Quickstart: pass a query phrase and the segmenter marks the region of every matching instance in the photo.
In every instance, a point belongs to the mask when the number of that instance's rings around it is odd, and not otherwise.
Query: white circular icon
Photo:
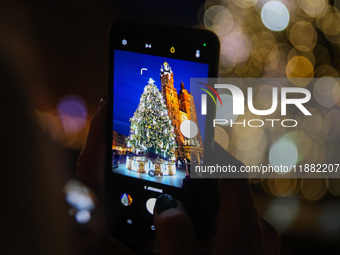
[[[146,207],[149,213],[152,214],[153,214],[154,206],[155,206],[156,198],[152,198],[148,199],[146,203]]]
[[[197,136],[198,132],[198,128],[196,123],[190,120],[186,120],[184,121],[183,121],[180,127],[181,133],[187,138],[193,138]]]

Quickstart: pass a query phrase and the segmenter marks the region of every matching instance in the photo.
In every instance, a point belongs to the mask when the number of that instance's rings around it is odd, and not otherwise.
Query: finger
[[[78,179],[82,181],[90,187],[100,195],[102,194],[104,189],[105,163],[105,145],[106,141],[105,130],[107,106],[107,99],[102,104],[97,112],[92,119],[86,143],[78,159],[77,171],[77,175]]]
[[[235,219],[242,218],[245,216],[251,216],[253,220],[257,220],[257,213],[255,209],[252,193],[248,178],[236,179],[225,179],[227,178],[219,180],[219,196],[220,210],[224,215],[229,217],[224,217],[225,220],[235,222]],[[221,165],[227,165],[229,164],[234,166],[238,169],[244,164],[239,161],[219,145],[216,142],[214,151],[214,155],[217,155],[214,160]]]
[[[198,254],[197,241],[196,243],[195,236],[194,226],[191,219],[181,203],[176,199],[177,206],[174,208],[167,209],[161,212],[160,213],[159,209],[157,213],[157,201],[154,211],[154,221],[157,239],[160,249],[162,255],[171,255],[176,254],[180,255],[183,254],[187,255],[194,254]]]
[[[250,189],[249,184],[246,179],[234,179],[221,181],[219,197],[220,208],[217,214],[215,226],[216,233],[215,233],[214,238],[212,254],[261,254],[262,246],[262,233],[259,221],[259,218],[255,208]]]
[[[261,228],[259,222],[259,218],[254,203],[249,182],[247,178],[241,179],[221,179],[219,183],[219,201],[220,207],[217,214],[216,221],[216,232],[214,236],[213,250],[212,254],[232,254],[236,253],[245,254],[256,254],[256,250],[261,250]],[[232,156],[220,146],[217,143],[215,148],[217,157],[214,161],[221,165],[234,165],[238,168],[243,164]]]

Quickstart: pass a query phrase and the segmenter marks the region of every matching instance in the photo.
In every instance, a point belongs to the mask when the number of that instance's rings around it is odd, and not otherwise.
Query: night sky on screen
[[[174,86],[177,90],[177,94],[180,90],[180,83],[184,82],[185,87],[190,93],[190,78],[200,78],[208,76],[208,65],[200,63],[149,55],[124,51],[118,50],[114,50],[114,95],[113,118],[113,129],[119,133],[128,136],[130,131],[130,124],[129,120],[133,115],[137,108],[145,86],[148,84],[149,78],[151,78],[155,81],[154,83],[160,91],[160,69],[164,62],[166,61],[172,69],[174,76]],[[194,98],[197,114],[200,119],[200,98]],[[202,136],[204,133],[204,126],[200,127]],[[148,70],[144,70],[141,76],[141,68],[145,68]]]

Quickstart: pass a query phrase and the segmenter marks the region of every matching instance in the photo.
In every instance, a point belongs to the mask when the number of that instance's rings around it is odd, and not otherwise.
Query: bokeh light
[[[70,133],[74,133],[78,131],[83,128],[87,120],[87,108],[86,104],[82,98],[78,96],[74,95],[66,95],[60,99],[57,109],[58,109],[59,115],[63,125],[65,132]]]
[[[292,46],[289,45],[284,43],[278,43],[280,44],[275,44],[275,45],[271,50],[268,57],[268,62],[266,66],[265,67],[267,75],[268,73],[272,73],[269,77],[274,76],[284,77],[286,73],[287,59],[287,54],[291,51],[292,47]]]
[[[298,159],[298,152],[296,146],[294,142],[289,140],[290,139],[280,139],[280,140],[272,145],[270,149],[269,156],[269,160],[271,165],[274,166],[285,166],[289,172],[296,163],[297,163]],[[277,172],[283,174],[288,173],[284,171],[279,171]]]
[[[320,105],[324,107],[329,108],[335,105],[336,105],[340,98],[340,89],[338,81],[333,78],[329,77],[330,78],[321,78],[317,80],[314,86],[313,93],[314,96],[316,100]]]
[[[314,68],[316,64],[316,60],[315,55],[312,50],[310,50],[305,46],[300,46],[299,49],[295,48],[292,48],[289,53],[288,56],[288,61],[294,57],[299,56],[300,56],[307,58],[312,64]]]
[[[320,133],[322,128],[323,123],[323,119],[322,116],[319,111],[315,108],[309,108],[310,113],[311,111],[312,116],[308,116],[308,117],[303,116],[303,121],[301,124],[302,129],[311,137],[314,138],[318,136],[319,136]]]
[[[242,8],[249,8],[255,5],[257,5],[255,4],[259,1],[257,0],[232,0],[234,4]]]
[[[311,62],[305,57],[300,56],[296,56],[289,60],[289,61],[286,68],[286,75],[289,80],[296,86],[303,87],[307,86],[312,79],[314,75],[314,68]],[[310,78],[308,79],[294,79],[296,78]]]
[[[233,115],[233,97],[229,94],[220,94],[221,102],[222,100],[222,106],[221,104],[217,104],[216,111],[216,119],[224,119],[228,120],[228,123],[222,125],[225,126],[229,126],[230,124],[230,120],[235,121],[237,120],[238,116],[239,115]]]
[[[302,180],[301,185],[301,192],[304,197],[308,200],[313,201],[318,200],[324,196],[326,194],[327,190],[327,184],[326,179],[318,179],[314,178],[315,175],[309,173],[306,175],[310,175],[311,178],[308,178],[308,176]]]
[[[260,164],[263,160],[265,152],[267,145],[267,140],[264,129],[260,128],[253,128],[248,126],[244,127],[241,125],[234,125],[233,128],[233,141],[235,145],[235,149],[234,153],[236,157],[240,160],[246,165],[252,166]],[[249,112],[246,112],[242,119],[244,118],[246,122],[250,119],[253,119],[253,115]]]
[[[329,122],[330,124],[327,134],[328,138],[339,140],[340,140],[340,110],[338,109],[334,109],[325,116],[325,122]]]
[[[328,202],[322,209],[319,218],[319,222],[318,222],[323,235],[328,239],[335,239],[337,242],[340,235],[340,205],[337,200],[336,202]]]
[[[328,4],[326,0],[299,0],[299,4],[300,4],[302,10],[312,17],[317,17],[322,15],[324,11]]]
[[[339,163],[340,139],[340,83],[334,78],[339,78],[340,56],[340,0],[329,1],[325,0],[300,0],[296,1],[282,0],[275,1],[267,0],[206,0],[205,10],[215,6],[222,6],[232,14],[232,25],[220,30],[221,51],[220,76],[230,78],[288,78],[288,82],[283,84],[258,84],[253,88],[254,96],[254,107],[258,109],[270,109],[272,101],[272,87],[296,86],[306,88],[311,92],[312,98],[305,106],[312,115],[307,117],[295,107],[289,107],[286,118],[298,120],[298,125],[294,128],[287,128],[277,125],[274,129],[266,126],[257,129],[238,125],[231,127],[227,125],[218,128],[215,138],[220,141],[226,140],[228,151],[247,165],[294,165]],[[325,210],[324,202],[340,195],[340,179],[326,179],[326,175],[318,176],[316,180],[314,174],[306,174],[302,180],[300,174],[291,171],[285,174],[277,173],[263,175],[255,173],[249,175],[254,186],[263,190],[268,195],[262,214],[271,223],[282,233],[289,231],[300,231],[308,226],[310,231],[320,238],[323,233],[329,238],[339,237],[338,226],[335,220],[336,214],[334,208]],[[230,119],[232,106],[231,101],[225,109],[219,106],[217,113],[220,118]],[[245,114],[238,117],[235,121],[258,119],[264,120],[265,116],[257,116],[249,113],[246,106]],[[269,117],[283,119],[277,110]],[[226,11],[225,20],[230,19],[230,14]],[[224,8],[215,8],[223,13]],[[246,96],[245,87],[240,87]],[[337,227],[330,225],[333,220]],[[317,209],[312,212],[311,208]]]
[[[307,51],[311,50],[315,47],[317,40],[317,35],[316,31],[313,26],[313,25],[308,22],[304,21],[298,21],[290,28],[290,32],[289,35],[291,43],[299,50],[303,51]]]
[[[95,203],[96,201],[94,193],[86,186],[77,180],[70,179],[65,185],[64,188],[65,197],[66,201],[70,207],[69,212],[70,216],[73,216],[77,223],[81,224],[85,224],[91,221],[91,213],[95,208]]]
[[[278,1],[270,1],[266,3],[265,3],[261,11],[261,18],[264,25],[269,29],[273,31],[282,31],[288,26],[290,17],[289,12],[286,6],[282,3]]]
[[[229,33],[233,26],[233,17],[231,13],[226,7],[219,5],[213,5],[205,11],[204,16],[204,25],[208,28],[214,31],[217,35],[222,36]]]
[[[65,195],[66,200],[70,205],[78,210],[90,210],[94,209],[94,201],[92,193],[87,187],[80,182],[76,180],[71,180],[66,183],[64,190],[66,197]]]
[[[326,64],[318,66],[315,70],[315,77],[323,77],[327,76],[335,78],[338,78],[339,76],[339,74],[337,70],[333,67],[329,65]]]
[[[74,149],[81,149],[85,143],[89,127],[88,113],[87,106],[84,100],[80,97],[76,95],[66,95],[59,100],[56,111],[49,111],[43,112],[37,111],[37,116],[40,123],[44,130],[48,132],[51,136],[53,140],[60,143],[64,146]]]
[[[222,37],[220,37],[221,43],[221,59],[224,65],[233,67],[234,66],[238,63],[240,63],[244,62],[249,58],[251,45],[250,41],[247,35],[243,33],[240,29],[235,28],[228,34]]]
[[[332,13],[328,15],[327,15],[324,20],[322,24],[322,29],[325,35],[338,35],[340,32],[340,25],[339,27],[340,17],[336,13]]]
[[[281,235],[282,234],[286,232],[287,232],[296,219],[300,211],[300,204],[298,200],[294,197],[290,197],[292,198],[277,198],[273,199],[269,207],[269,208],[265,214],[264,217],[268,222],[272,222]]]
[[[330,179],[329,182],[329,189],[330,193],[334,195],[335,196],[340,196],[340,179]]]
[[[89,210],[81,210],[77,212],[76,211],[75,217],[76,221],[80,224],[84,224],[88,223],[91,219],[91,214]]]
[[[299,191],[298,181],[295,175],[295,173],[288,173],[288,174],[284,176],[288,178],[269,178],[267,182],[268,182],[268,187],[270,191],[270,193],[276,196],[281,197],[286,197],[294,195]]]
[[[336,13],[340,15],[340,0],[334,0],[334,9],[336,12]]]

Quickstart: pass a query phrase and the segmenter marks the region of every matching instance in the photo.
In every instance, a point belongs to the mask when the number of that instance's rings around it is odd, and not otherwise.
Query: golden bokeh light
[[[272,49],[277,43],[277,42],[274,36],[267,32],[257,32],[259,33],[254,34],[251,39],[251,43],[253,47],[253,51],[257,53],[253,56],[258,58],[256,59],[263,62],[269,61],[267,58]]]
[[[260,143],[259,146],[257,150],[253,150],[250,154],[249,151],[242,150],[238,150],[235,155],[235,157],[242,161],[245,165],[250,166],[254,166],[259,165],[262,163],[264,155],[264,146],[260,146],[265,144],[264,143]],[[260,177],[261,175],[261,173],[257,173],[259,174],[255,174],[251,177]],[[243,148],[248,144],[240,144],[241,148]],[[251,146],[255,143],[249,143]]]
[[[299,191],[299,188],[297,178],[296,178],[294,173],[289,173],[289,178],[272,178],[268,179],[268,186],[272,194],[276,196],[282,197],[286,197],[294,195]]]
[[[305,87],[311,91],[312,97],[306,108],[313,114],[308,117],[293,107],[288,107],[286,118],[297,120],[299,126],[291,129],[278,125],[274,128],[266,126],[259,128],[244,127],[240,125],[219,127],[215,136],[216,140],[228,140],[227,145],[223,144],[233,155],[248,165],[266,164],[289,157],[293,163],[302,164],[313,164],[333,162],[339,158],[340,144],[340,84],[333,79],[316,81],[315,85],[313,78],[331,77],[339,79],[340,55],[340,0],[331,1],[323,0],[273,1],[243,0],[207,0],[205,7],[205,23],[207,28],[211,29],[217,33],[221,42],[221,58],[220,73],[222,77],[241,78],[255,77],[274,78],[288,78],[289,84],[261,84],[253,90],[254,108],[263,110],[271,108],[272,102],[272,87],[292,86]],[[249,176],[256,179],[252,183],[261,183],[262,187],[268,194],[280,197],[294,196],[297,192],[301,191],[302,196],[311,201],[315,201],[322,198],[327,192],[328,182],[320,179],[314,180],[307,178],[302,181],[291,172],[285,175],[268,177],[257,173]],[[335,196],[340,196],[340,181],[331,180],[329,186],[329,192]],[[256,119],[265,120],[264,116],[258,116],[251,114],[246,110],[245,114],[238,116],[237,121]],[[279,110],[271,114],[270,118],[282,119]],[[284,16],[280,18],[273,14],[277,11]],[[270,151],[278,150],[270,158]],[[267,4],[270,8],[262,9]],[[278,97],[278,104],[282,103]],[[295,78],[305,78],[299,80]]]
[[[326,8],[324,9],[322,14],[315,18],[316,27],[320,29],[321,30],[322,30],[323,24],[324,21],[326,17],[332,13],[333,13],[333,8],[329,6],[331,5],[326,5]]]
[[[301,192],[302,194],[307,200],[314,201],[321,199],[327,192],[328,188],[327,190],[328,183],[327,179],[305,178],[304,178],[301,183]]]
[[[334,0],[334,9],[337,14],[340,15],[340,0]]]
[[[291,17],[291,19],[294,23],[295,22],[303,20],[309,22],[313,22],[313,21],[315,18],[309,15],[302,9],[300,3],[299,5],[299,1],[290,1],[290,3],[293,9]]]
[[[295,48],[291,49],[291,50],[288,55],[288,61],[294,57],[297,56],[302,56],[306,58],[312,63],[313,67],[315,67],[316,61],[315,54],[305,46],[300,46],[299,49]]]
[[[340,196],[340,179],[330,179],[329,182],[329,192],[335,196]]]
[[[254,90],[258,93],[255,94],[256,98],[256,102],[259,107],[257,108],[262,109],[270,109],[272,105],[273,99],[273,87],[269,84],[263,84],[256,89]]]
[[[287,77],[295,86],[304,87],[308,85],[310,80],[313,78],[314,74],[314,69],[312,63],[305,57],[300,56],[296,56],[289,60],[289,61],[286,68],[286,75]],[[309,79],[297,80],[293,78],[311,78]]]
[[[287,54],[291,51],[292,47],[291,45],[283,43],[279,43],[274,46],[270,52],[268,57],[269,61],[269,66],[267,63],[266,68],[267,73],[269,71],[273,71],[277,72],[276,78],[277,77],[284,77],[284,76],[286,72],[287,60]]]
[[[335,13],[330,13],[332,14],[328,14],[323,21],[322,26],[322,31],[327,35],[336,35],[340,34],[340,25],[339,27],[340,21],[340,16]]]
[[[238,6],[238,7],[245,8],[249,8],[254,6],[259,1],[257,0],[232,0],[234,4]]]
[[[233,150],[230,152],[234,155],[246,165],[252,166],[257,165],[261,163],[266,151],[267,144],[267,140],[264,129],[260,128],[253,128],[248,126],[244,127],[241,125],[235,125],[232,129],[232,139],[235,146]],[[252,118],[252,114],[246,112],[245,116],[242,116],[242,120],[239,118],[238,123],[244,119],[247,121]]]
[[[328,4],[326,0],[299,0],[299,4],[300,4],[302,10],[312,17],[317,17],[322,15],[327,7]]]
[[[325,116],[325,122],[329,122],[330,124],[327,134],[327,137],[333,139],[340,140],[340,111],[339,109],[335,109],[331,111]]]
[[[331,77],[325,77],[317,80],[314,86],[313,93],[314,98],[315,98],[319,105],[320,105],[324,107],[329,108],[335,105],[336,105],[340,98],[340,88],[338,82],[338,81]]]
[[[319,111],[315,108],[309,108],[309,110],[312,115],[313,116],[306,116],[301,114],[302,119],[303,117],[303,121],[301,124],[301,129],[308,134],[308,136],[314,138],[320,135],[323,123],[323,118]]]
[[[322,66],[318,66],[315,70],[315,77],[323,77],[327,76],[335,78],[338,78],[339,76],[339,72],[333,67],[329,65],[320,65]]]
[[[261,57],[258,51],[252,51],[251,54],[250,58],[248,60],[248,64],[250,71],[253,75],[253,77],[257,77],[260,76],[263,70],[263,62],[261,59]]]
[[[301,51],[308,51],[312,50],[315,46],[317,41],[317,35],[316,31],[313,26],[313,25],[305,21],[297,21],[290,29],[289,37],[291,42],[295,47],[297,49]]]

